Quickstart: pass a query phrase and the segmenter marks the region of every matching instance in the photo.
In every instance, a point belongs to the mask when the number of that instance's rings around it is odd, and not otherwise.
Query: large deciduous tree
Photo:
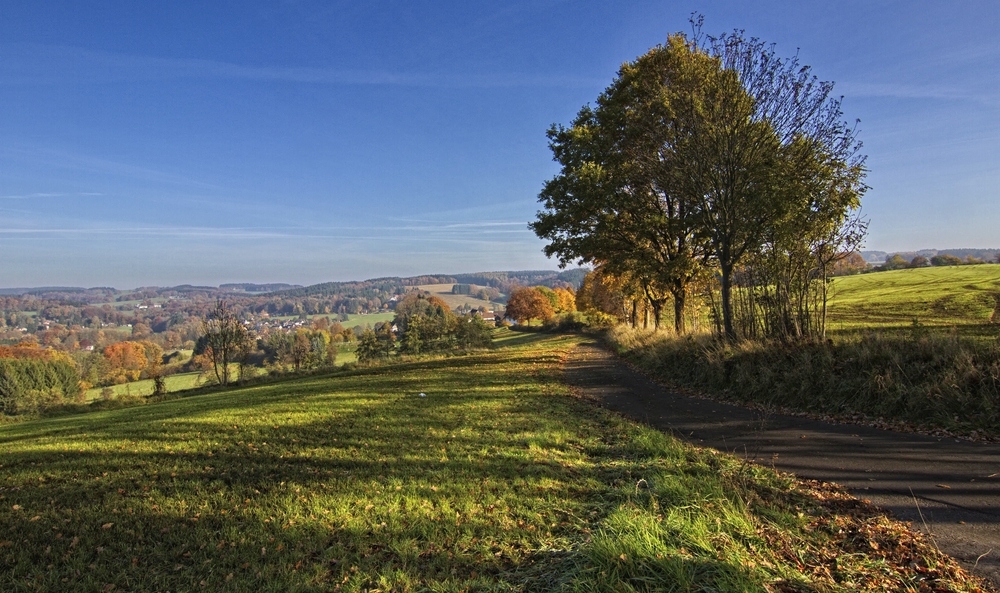
[[[506,305],[505,316],[520,323],[527,323],[534,319],[548,320],[554,316],[552,305],[543,293],[535,288],[523,287],[518,287],[511,290]]]
[[[711,238],[712,254],[720,270],[722,326],[727,337],[736,337],[732,304],[733,274],[747,256],[760,252],[770,237],[799,238],[795,245],[772,241],[770,246],[785,255],[796,247],[829,252],[830,243],[850,243],[848,251],[859,241],[853,238],[863,231],[863,223],[851,214],[860,207],[860,197],[864,193],[865,157],[860,155],[855,128],[844,123],[840,100],[831,96],[834,83],[821,81],[795,57],[786,60],[777,55],[773,46],[755,38],[746,38],[741,30],[717,37],[701,35],[699,19],[692,46],[717,60],[722,72],[710,78],[699,127],[691,137],[691,173],[705,190],[699,208],[705,229]],[[852,220],[862,226],[858,232],[840,232]],[[832,260],[829,254],[816,254],[819,261]],[[823,261],[824,276],[833,261]]]
[[[705,78],[718,68],[710,57],[694,50],[681,35],[673,35],[665,46],[657,47],[633,63],[624,65],[612,85],[599,97],[596,108],[584,107],[570,128],[554,127],[548,132],[555,159],[564,167],[560,175],[546,183],[540,197],[545,207],[532,227],[536,234],[550,241],[545,250],[548,256],[558,256],[562,265],[577,259],[584,263],[600,263],[607,273],[632,279],[654,310],[654,323],[658,326],[661,308],[669,296],[675,301],[674,329],[684,332],[683,313],[689,285],[698,272],[698,261],[705,253],[706,241],[698,231],[697,201],[704,192],[686,172],[688,155],[684,151],[697,120]]]

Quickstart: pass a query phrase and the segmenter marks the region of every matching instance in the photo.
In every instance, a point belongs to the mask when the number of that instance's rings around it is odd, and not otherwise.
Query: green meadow
[[[616,591],[918,590],[922,582],[963,592],[976,586],[948,560],[895,524],[846,497],[709,450],[697,449],[578,400],[561,380],[561,360],[583,337],[501,332],[497,349],[461,357],[431,358],[332,374],[305,376],[125,408],[0,425],[0,591],[10,591]]]
[[[899,327],[913,324],[914,320],[923,325],[982,325],[987,323],[1000,304],[1000,265],[985,264],[977,265],[915,268],[834,278],[829,307],[829,327],[835,330],[880,327]],[[1000,323],[1000,312],[995,318]]]
[[[167,393],[196,389],[214,381],[214,375],[210,372],[187,372],[165,376],[165,386]],[[155,387],[152,379],[141,380],[110,386],[112,397],[118,398],[141,397],[152,395]],[[356,342],[346,343],[341,342],[336,344],[338,348],[338,353],[336,361],[337,367],[357,362],[356,350],[357,346]],[[87,390],[84,401],[94,401],[102,398],[102,387],[94,387]],[[266,370],[256,367],[250,370],[258,375],[266,374]],[[238,366],[234,364],[231,368],[235,376],[238,371]],[[191,351],[183,351],[189,358]]]

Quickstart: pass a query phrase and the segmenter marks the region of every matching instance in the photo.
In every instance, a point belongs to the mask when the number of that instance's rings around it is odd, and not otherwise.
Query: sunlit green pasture
[[[836,278],[833,282],[829,310],[829,326],[834,329],[853,329],[861,327],[898,326],[911,325],[915,319],[923,325],[981,325],[987,323],[998,304],[997,298],[1000,293],[1000,265],[985,264],[968,266],[930,267],[882,272]]]
[[[341,322],[344,327],[352,328],[358,326],[364,326],[367,324],[374,326],[376,323],[392,321],[395,316],[395,312],[389,312],[365,314],[363,315],[349,315],[347,322]]]
[[[167,392],[172,392],[195,388],[205,383],[206,375],[198,372],[172,374],[164,378]],[[150,378],[137,381],[110,386],[113,397],[132,396],[147,396],[152,394],[154,390],[154,382]],[[86,391],[86,401],[101,399],[103,387],[94,387]]]
[[[215,380],[214,375],[210,372],[189,372],[175,374],[165,377],[165,384],[166,392],[170,393],[198,388]],[[145,397],[153,394],[155,385],[153,379],[141,379],[141,380],[109,386],[112,398],[131,397]],[[357,362],[356,350],[357,342],[344,343],[337,343],[338,351],[336,366]],[[102,392],[105,387],[94,387],[87,390],[85,394],[85,401],[93,401],[103,398]],[[255,375],[266,374],[266,370],[255,366],[249,370]],[[231,371],[235,377],[238,373],[238,366],[233,363]],[[186,353],[189,358],[192,351],[187,349]]]
[[[406,362],[326,376],[314,375],[126,408],[0,425],[0,591],[358,591],[683,590],[749,591],[809,589],[824,574],[809,565],[832,561],[841,584],[826,582],[823,590],[915,586],[921,571],[899,572],[873,554],[866,538],[841,536],[847,523],[828,520],[829,509],[789,479],[729,457],[688,447],[666,435],[626,421],[575,398],[561,380],[563,356],[582,338],[500,331],[499,349],[485,353]],[[933,555],[915,560],[932,569],[939,562]]]

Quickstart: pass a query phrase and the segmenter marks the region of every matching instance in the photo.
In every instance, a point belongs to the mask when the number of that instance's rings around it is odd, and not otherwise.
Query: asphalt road
[[[881,430],[857,425],[834,424],[792,416],[775,415],[710,400],[673,393],[629,368],[595,342],[578,346],[566,361],[566,380],[601,405],[674,434],[690,442],[743,456],[801,477],[839,483],[857,496],[890,511],[898,519],[912,522],[914,528],[931,534],[939,548],[1000,588],[1000,446]]]

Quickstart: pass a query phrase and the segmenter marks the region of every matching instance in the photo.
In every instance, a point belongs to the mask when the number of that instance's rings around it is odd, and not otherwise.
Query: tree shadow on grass
[[[0,588],[7,590],[100,590],[111,584],[126,590],[253,590],[268,591],[379,588],[459,590],[548,590],[583,569],[586,531],[594,529],[620,497],[613,483],[630,475],[630,465],[605,466],[623,453],[600,445],[604,416],[578,401],[545,396],[546,387],[526,373],[503,374],[502,385],[482,385],[467,376],[437,377],[432,397],[377,396],[385,387],[427,379],[395,372],[389,377],[362,373],[333,388],[318,378],[252,388],[241,396],[222,394],[80,418],[76,429],[87,431],[86,448],[60,448],[53,432],[3,455],[0,517]],[[413,372],[437,371],[441,362],[413,363]],[[325,398],[330,406],[307,414],[298,410]]]

